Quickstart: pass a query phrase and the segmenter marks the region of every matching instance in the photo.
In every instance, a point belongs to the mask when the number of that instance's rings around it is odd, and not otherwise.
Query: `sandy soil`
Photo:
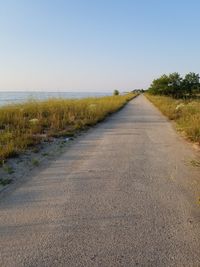
[[[33,147],[22,153],[16,157],[8,159],[3,166],[0,167],[0,178],[4,180],[10,180],[11,184],[4,185],[4,186],[0,184],[0,192],[7,191],[12,185],[12,187],[16,185],[16,183],[20,183],[34,175],[34,173],[39,172],[54,160],[67,150],[74,141],[76,139],[82,134],[82,135],[86,132],[82,130],[82,133],[78,133],[73,137],[49,138],[48,141],[45,141]]]

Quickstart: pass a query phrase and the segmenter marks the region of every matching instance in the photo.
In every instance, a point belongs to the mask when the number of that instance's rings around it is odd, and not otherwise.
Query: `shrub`
[[[119,91],[118,90],[114,90],[113,95],[115,96],[119,95]]]

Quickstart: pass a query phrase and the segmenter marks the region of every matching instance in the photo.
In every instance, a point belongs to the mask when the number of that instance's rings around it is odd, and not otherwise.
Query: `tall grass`
[[[1,162],[7,158],[15,155],[39,142],[43,139],[52,136],[69,135],[87,126],[93,125],[105,118],[109,114],[113,113],[119,109],[135,96],[135,94],[127,94],[122,96],[113,96],[98,98],[88,98],[76,100],[68,99],[51,99],[43,101],[34,101],[34,100],[21,104],[8,105],[0,108],[0,160]]]
[[[170,119],[175,121],[177,125],[178,130],[179,130],[187,137],[191,140],[200,144],[200,100],[192,100],[174,99],[170,97],[162,96],[157,96],[149,94],[146,94],[146,97],[161,110],[161,112],[165,115]]]

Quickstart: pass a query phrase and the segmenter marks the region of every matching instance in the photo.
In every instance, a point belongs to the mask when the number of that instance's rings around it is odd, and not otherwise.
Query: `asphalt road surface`
[[[176,133],[171,124],[145,97],[141,95],[129,103],[125,108],[108,118],[102,123],[91,129],[85,134],[77,139],[65,153],[51,164],[11,190],[0,198],[0,267],[21,266],[70,266],[160,266],[200,266],[200,207],[198,197],[200,197],[200,169],[191,166],[190,161],[196,157],[196,151]]]

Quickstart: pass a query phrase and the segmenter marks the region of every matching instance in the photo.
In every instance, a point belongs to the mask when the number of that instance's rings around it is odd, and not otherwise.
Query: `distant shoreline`
[[[31,99],[42,100],[46,100],[50,98],[57,98],[74,99],[90,97],[94,97],[111,96],[113,92],[80,92],[50,91],[0,91],[0,107],[9,104],[18,103],[22,103],[26,101]]]

